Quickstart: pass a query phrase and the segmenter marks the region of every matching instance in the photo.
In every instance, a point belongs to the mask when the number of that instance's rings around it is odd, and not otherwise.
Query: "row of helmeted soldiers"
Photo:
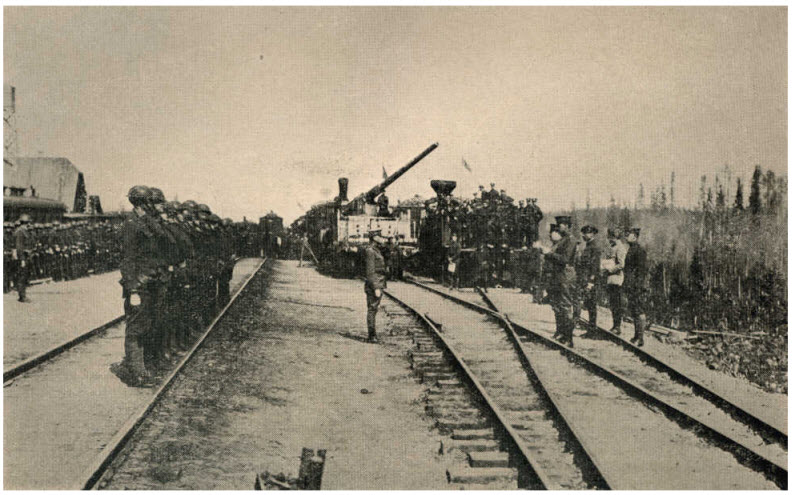
[[[162,191],[153,187],[135,186],[128,192],[128,198],[133,207],[133,215],[123,226],[123,247],[121,270],[126,324],[124,361],[114,367],[114,371],[124,382],[134,386],[149,386],[159,370],[171,367],[173,361],[194,344],[199,333],[230,300],[229,288],[235,261],[235,232],[230,219],[222,220],[206,205],[188,201],[181,203],[176,201],[166,202]]]
[[[118,268],[121,250],[121,241],[119,237],[121,225],[107,221],[78,221],[63,223],[57,221],[46,223],[32,223],[29,214],[21,214],[17,222],[4,222],[4,291],[17,290],[21,302],[27,302],[26,289],[30,280],[50,278],[55,281],[70,280],[113,270]]]

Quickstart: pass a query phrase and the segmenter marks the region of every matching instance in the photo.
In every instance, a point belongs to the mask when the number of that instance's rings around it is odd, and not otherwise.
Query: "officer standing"
[[[572,347],[574,324],[573,316],[574,308],[574,291],[576,276],[574,265],[575,244],[570,234],[571,218],[567,216],[556,217],[557,223],[550,226],[550,233],[551,239],[554,244],[552,248],[544,250],[550,278],[547,293],[547,298],[554,312],[556,321],[556,331],[553,338]]]
[[[646,252],[639,243],[640,228],[629,228],[627,232],[627,239],[629,247],[625,260],[625,269],[624,286],[628,300],[628,306],[631,317],[634,321],[635,333],[631,341],[641,347],[644,343],[643,336],[647,325],[646,310],[647,268],[647,257]]]
[[[611,331],[618,335],[622,332],[620,329],[623,316],[622,294],[624,278],[625,259],[627,252],[627,246],[622,238],[621,233],[618,229],[607,229],[608,239],[611,249],[610,258],[604,260],[604,271],[607,276],[606,283],[606,289],[609,299],[609,304],[612,315],[613,324]]]
[[[371,230],[369,233],[369,244],[365,251],[365,290],[367,301],[367,317],[368,337],[367,342],[373,343],[377,343],[376,318],[383,292],[386,287],[386,266],[384,258],[379,250],[378,246],[381,230]]]
[[[31,218],[26,214],[22,214],[19,219],[20,226],[14,231],[14,242],[15,248],[12,254],[13,260],[17,261],[15,284],[18,294],[18,301],[24,303],[29,302],[26,293],[31,267],[31,259],[33,252],[35,239],[30,228]]]
[[[600,274],[600,262],[602,255],[602,251],[597,241],[596,235],[598,231],[596,227],[590,225],[586,225],[581,229],[584,245],[576,265],[577,287],[574,314],[575,319],[580,318],[582,307],[586,307],[589,314],[589,326],[588,331],[591,333],[596,331],[597,317],[597,284]]]

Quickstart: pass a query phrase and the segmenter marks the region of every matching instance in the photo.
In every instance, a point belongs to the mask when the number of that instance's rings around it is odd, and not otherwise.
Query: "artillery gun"
[[[302,219],[309,244],[320,260],[324,269],[332,273],[350,276],[360,273],[361,266],[360,262],[361,250],[368,242],[368,233],[373,230],[380,230],[383,236],[396,238],[399,244],[407,248],[417,247],[418,230],[412,227],[410,211],[388,211],[388,200],[381,205],[383,194],[388,187],[426,157],[439,146],[435,142],[409,162],[375,186],[351,200],[348,200],[348,178],[338,179],[339,194],[335,199],[316,205],[309,210]]]

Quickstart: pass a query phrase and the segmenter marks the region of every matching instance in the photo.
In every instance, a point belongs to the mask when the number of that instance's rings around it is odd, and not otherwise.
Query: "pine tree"
[[[726,204],[726,197],[725,192],[722,185],[720,185],[718,190],[717,192],[716,205],[719,210],[723,210],[725,208]]]
[[[636,209],[643,208],[644,204],[644,201],[645,197],[643,184],[640,182],[639,192],[635,206]]]
[[[743,188],[741,178],[737,177],[737,187],[734,205],[734,209],[738,212],[742,212],[744,210],[743,199]]]
[[[706,183],[707,179],[705,175],[703,175],[702,177],[701,175],[701,180],[700,193],[698,205],[699,205],[701,209],[705,209],[706,197]]]
[[[675,171],[671,171],[670,186],[670,208],[674,209],[675,205]]]
[[[772,170],[768,170],[764,177],[764,184],[765,192],[764,196],[766,209],[767,214],[774,215],[777,211],[777,186],[775,174]]]
[[[760,165],[756,165],[751,182],[751,187],[749,199],[749,211],[755,216],[761,212],[761,197],[760,190],[761,176],[762,174]]]

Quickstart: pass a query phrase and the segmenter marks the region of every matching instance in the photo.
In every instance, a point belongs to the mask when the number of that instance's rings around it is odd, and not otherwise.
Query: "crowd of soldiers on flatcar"
[[[29,215],[23,213],[17,221],[4,223],[4,266],[3,289],[5,293],[15,289],[19,292],[18,301],[28,302],[26,290],[29,281],[39,279],[51,279],[55,281],[71,280],[86,276],[110,271],[118,268],[121,255],[121,224],[107,220],[37,223],[32,223]]]
[[[236,232],[230,219],[223,220],[212,212],[208,206],[191,201],[165,201],[163,192],[157,188],[135,185],[127,195],[133,207],[133,214],[123,225],[123,251],[121,265],[121,281],[126,319],[125,358],[113,371],[126,383],[136,386],[148,386],[160,370],[172,366],[174,360],[193,345],[200,332],[230,300],[230,286],[235,260]]]
[[[517,202],[503,190],[497,190],[492,182],[488,191],[481,185],[470,200],[463,200],[450,196],[440,197],[426,203],[429,218],[443,218],[447,229],[444,241],[447,248],[443,265],[443,278],[451,285],[458,287],[463,269],[462,262],[467,260],[460,251],[466,250],[475,254],[468,257],[478,285],[485,287],[510,282],[518,285],[519,281],[506,280],[506,276],[519,278],[519,273],[512,273],[509,267],[525,265],[526,280],[535,280],[541,273],[542,265],[540,257],[533,252],[534,247],[539,239],[539,224],[544,216],[535,198],[528,198]]]

